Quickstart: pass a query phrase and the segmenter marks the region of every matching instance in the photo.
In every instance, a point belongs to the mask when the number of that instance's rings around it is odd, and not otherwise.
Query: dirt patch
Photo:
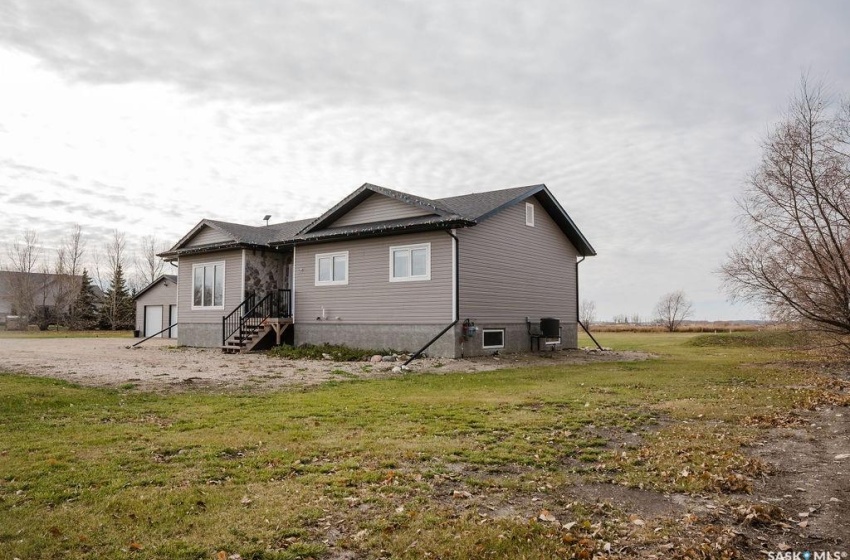
[[[765,439],[759,442],[752,454],[774,465],[775,474],[756,484],[754,494],[764,502],[780,507],[786,515],[777,529],[782,531],[787,543],[795,548],[829,548],[822,545],[837,545],[839,550],[846,550],[850,555],[850,409],[846,407],[828,407],[801,415],[804,420],[801,426],[791,428],[783,427],[767,431]]]
[[[0,370],[62,379],[89,386],[118,387],[132,385],[140,390],[165,391],[202,389],[249,390],[271,389],[290,386],[307,386],[328,382],[405,375],[391,371],[401,363],[340,362],[270,358],[264,354],[224,354],[216,349],[177,347],[169,339],[153,339],[136,348],[126,348],[135,340],[110,338],[70,338],[66,339],[0,339]],[[540,367],[565,364],[578,364],[605,361],[629,361],[646,359],[649,354],[637,352],[591,352],[583,350],[562,351],[459,359],[431,358],[413,361],[408,372],[471,373],[514,367]]]

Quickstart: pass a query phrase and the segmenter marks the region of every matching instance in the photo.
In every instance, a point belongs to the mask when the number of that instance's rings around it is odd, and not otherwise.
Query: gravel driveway
[[[391,372],[396,363],[339,362],[269,358],[264,353],[224,355],[220,350],[178,347],[170,339],[153,339],[133,349],[127,348],[135,339],[111,338],[58,338],[52,339],[0,338],[0,371],[21,373],[63,379],[86,386],[119,387],[131,384],[142,390],[167,391],[201,388],[230,390],[265,389],[296,385],[314,385],[328,381],[405,375]],[[410,372],[477,372],[517,366],[547,365],[646,359],[646,354],[634,352],[615,352],[593,353],[579,350],[550,353],[546,356],[522,354],[468,359],[425,359],[412,362]]]

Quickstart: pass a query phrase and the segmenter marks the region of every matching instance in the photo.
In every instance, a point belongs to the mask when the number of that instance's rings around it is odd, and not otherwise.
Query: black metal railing
[[[256,294],[251,294],[230,313],[222,318],[222,346],[226,345],[227,341],[235,335],[237,340],[242,340],[250,328],[259,326],[265,320],[271,318],[286,318],[291,317],[291,289],[280,289],[268,293],[258,300]]]

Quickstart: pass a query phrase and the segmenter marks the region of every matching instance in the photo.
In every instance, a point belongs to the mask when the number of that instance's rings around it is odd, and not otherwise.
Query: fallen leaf
[[[247,496],[243,496],[243,497],[240,501],[241,504],[246,506],[251,504],[252,502],[252,500]]]
[[[549,522],[554,523],[558,522],[557,518],[553,515],[547,510],[543,508],[538,515],[538,519],[545,522]]]
[[[458,498],[467,499],[472,497],[471,493],[467,491],[461,490],[454,490],[452,494],[453,498]]]
[[[128,547],[130,551],[139,551],[143,549],[143,545],[135,541],[130,543]]]
[[[802,528],[806,528],[808,525],[808,520],[805,520],[798,523],[798,526]]]
[[[850,458],[850,453],[845,453],[843,454],[839,454],[834,457],[835,460],[842,460]]]
[[[778,549],[783,552],[791,550],[792,547],[790,546],[786,543],[782,542],[777,545]]]
[[[216,556],[216,560],[227,560],[227,553],[223,550],[217,552]]]
[[[799,512],[798,515],[798,517],[803,518],[805,518],[809,516],[809,512]]]
[[[575,526],[577,522],[573,521],[562,525],[562,528],[568,530],[569,530],[574,526]]]

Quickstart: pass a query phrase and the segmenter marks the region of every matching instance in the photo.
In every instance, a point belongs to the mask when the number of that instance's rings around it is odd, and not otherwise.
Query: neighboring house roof
[[[133,301],[139,298],[145,293],[157,285],[162,282],[171,282],[176,286],[178,278],[176,275],[167,275],[163,274],[156,279],[152,282],[140,290],[133,296]]]
[[[340,238],[366,237],[431,230],[473,226],[489,217],[533,196],[552,218],[576,248],[580,255],[591,256],[597,253],[546,186],[542,184],[469,194],[433,200],[366,183],[317,218],[263,226],[250,226],[213,220],[202,220],[173,247],[160,255],[165,258],[237,247],[275,247],[328,241]],[[428,212],[427,215],[333,227],[336,221],[368,198],[378,194]],[[204,227],[210,227],[227,236],[231,240],[197,246],[184,246]]]
[[[74,278],[78,282],[82,280],[82,276],[74,276],[35,272],[27,273],[16,271],[8,271],[0,270],[0,299],[5,300],[10,300],[14,297],[13,292],[13,285],[16,281],[20,282],[25,278],[32,282],[32,287],[34,298],[43,297],[43,290],[48,290],[45,304],[51,306],[55,304],[55,292],[54,287],[59,280],[65,278]],[[102,292],[99,287],[92,285],[96,297],[102,297]]]

